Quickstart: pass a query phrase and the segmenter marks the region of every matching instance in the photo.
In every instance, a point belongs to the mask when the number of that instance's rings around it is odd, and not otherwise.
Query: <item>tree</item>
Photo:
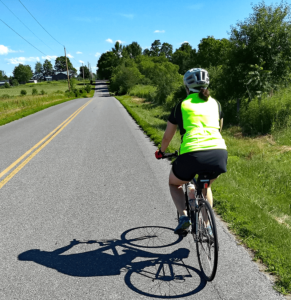
[[[280,5],[266,5],[265,1],[253,6],[253,12],[250,17],[238,23],[231,28],[230,42],[234,45],[228,59],[226,72],[231,80],[227,84],[233,88],[231,92],[235,97],[240,97],[246,93],[249,94],[259,94],[269,91],[271,86],[275,88],[281,83],[287,83],[290,79],[290,75],[291,65],[290,61],[291,53],[291,36],[290,7],[282,1]]]
[[[151,56],[159,56],[160,54],[161,43],[160,40],[156,40],[152,43],[151,47],[150,52],[151,50]]]
[[[46,59],[43,64],[43,75],[45,76],[49,76],[53,75],[54,72],[53,69],[52,63],[48,60]]]
[[[185,42],[173,53],[172,58],[172,63],[173,63],[179,66],[179,73],[183,75],[184,75],[187,70],[196,67],[196,59],[195,61],[196,55],[196,49],[192,49],[191,45],[187,42]]]
[[[15,79],[17,79],[17,81],[21,83],[25,83],[27,82],[32,78],[33,74],[31,67],[28,65],[24,65],[20,64],[14,68],[13,73]]]
[[[83,68],[84,70],[84,77],[85,79],[89,79],[90,78],[90,74],[89,70],[87,66],[81,66],[79,70],[80,70],[79,76],[82,78],[83,78]]]
[[[136,42],[132,42],[132,43],[125,47],[128,53],[131,58],[135,58],[140,55],[142,54],[142,49],[140,45]]]
[[[43,75],[43,66],[40,62],[36,62],[35,67],[34,78],[38,79],[39,80]]]
[[[182,44],[178,50],[184,51],[185,52],[190,53],[192,49],[191,45],[187,42],[186,42],[182,43]]]
[[[203,68],[207,68],[211,66],[216,66],[220,65],[225,64],[226,61],[228,56],[228,51],[231,50],[232,45],[230,41],[227,39],[216,39],[212,36],[208,36],[207,38],[203,38],[200,42],[198,46],[197,61],[199,65]]]
[[[59,56],[61,57],[57,57],[55,61],[55,65],[54,67],[57,72],[65,72],[67,71],[66,62],[66,57],[64,56]],[[73,66],[69,58],[67,56],[67,61],[69,73],[70,75],[75,76],[77,73],[77,71]]]
[[[163,43],[160,49],[160,55],[165,55],[169,61],[170,60],[171,60],[173,52],[173,46],[171,44],[167,43]]]
[[[0,70],[0,81],[2,81],[6,79],[7,79],[7,77],[4,71]]]
[[[116,67],[118,63],[118,59],[114,53],[110,51],[109,52],[103,53],[100,57],[97,64],[98,72],[98,78],[103,79],[110,79],[114,68]]]
[[[112,51],[116,56],[117,58],[121,58],[121,55],[123,47],[117,40],[113,49],[112,47]]]
[[[147,48],[145,50],[144,48],[143,55],[146,56],[150,56],[151,54],[150,50]]]

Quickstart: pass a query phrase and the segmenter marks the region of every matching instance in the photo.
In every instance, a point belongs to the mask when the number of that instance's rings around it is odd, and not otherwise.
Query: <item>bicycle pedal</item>
[[[189,231],[185,231],[181,233],[180,232],[180,236],[184,237],[183,238],[187,236],[188,232]]]

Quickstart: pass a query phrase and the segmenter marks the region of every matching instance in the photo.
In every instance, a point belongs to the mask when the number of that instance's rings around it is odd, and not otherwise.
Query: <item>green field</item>
[[[0,91],[0,98],[2,94],[6,94],[10,96],[16,96],[20,95],[21,90],[25,90],[27,91],[27,95],[31,95],[32,93],[32,89],[35,88],[39,91],[43,90],[48,94],[50,94],[57,91],[58,90],[64,92],[68,89],[68,85],[67,81],[53,81],[49,82],[43,82],[35,84],[33,83],[29,83],[9,88],[1,88]]]
[[[251,138],[243,137],[240,127],[230,127],[222,130],[228,149],[229,156],[228,163],[228,172],[220,176],[213,185],[214,205],[216,211],[228,224],[231,231],[237,235],[239,241],[253,250],[255,259],[262,261],[267,267],[267,271],[276,277],[276,289],[283,293],[291,293],[291,170],[290,166],[291,160],[291,147],[282,143],[291,132],[283,131],[274,136],[268,135]],[[125,107],[132,116],[158,147],[162,139],[169,113],[160,106],[154,105],[142,99],[128,96],[116,97]],[[180,144],[180,135],[177,131],[167,151],[171,152],[178,149]]]
[[[51,106],[59,104],[63,102],[78,98],[87,97],[93,97],[94,93],[93,85],[91,86],[91,90],[88,94],[84,89],[84,84],[90,83],[89,81],[81,82],[76,81],[75,86],[76,89],[82,91],[77,94],[71,93],[65,93],[68,89],[67,81],[54,81],[52,82],[44,82],[36,84],[32,83],[32,84],[21,85],[16,87],[0,89],[0,126],[10,122],[21,118]],[[20,94],[21,90],[26,90],[27,94],[23,96]],[[37,94],[33,95],[32,94],[33,87],[37,89]],[[43,94],[40,93],[43,89]]]

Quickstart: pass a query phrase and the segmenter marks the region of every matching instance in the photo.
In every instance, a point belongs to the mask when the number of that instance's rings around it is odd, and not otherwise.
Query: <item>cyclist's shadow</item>
[[[141,241],[149,239],[153,236],[143,236],[129,241],[123,239],[119,240],[115,239],[111,240],[96,240],[81,242],[74,240],[68,245],[52,251],[43,251],[36,249],[29,250],[20,254],[17,258],[21,261],[32,261],[46,267],[54,269],[61,273],[72,276],[83,277],[120,275],[122,272],[126,272],[125,281],[128,287],[141,294],[156,297],[160,296],[152,293],[154,289],[148,286],[158,285],[159,289],[158,294],[161,290],[161,285],[165,282],[167,289],[167,293],[171,292],[168,285],[175,286],[175,294],[179,297],[177,293],[177,285],[181,286],[181,290],[180,297],[196,293],[203,289],[206,283],[201,274],[197,269],[184,264],[183,259],[187,258],[189,254],[189,250],[185,248],[180,248],[169,254],[162,254],[154,253],[136,248],[125,244],[132,244],[134,240]],[[81,253],[63,254],[78,244],[85,244],[97,244],[101,247],[97,249]],[[183,282],[193,280],[190,290],[186,291],[183,287]],[[117,251],[116,246],[123,247],[122,251]],[[139,257],[138,262],[132,262]],[[168,297],[163,293],[163,299]]]

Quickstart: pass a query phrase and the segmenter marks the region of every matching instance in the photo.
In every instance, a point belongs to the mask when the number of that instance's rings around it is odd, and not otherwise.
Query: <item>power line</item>
[[[33,47],[40,52],[46,56],[48,56],[48,55],[44,53],[29,42],[18,33],[7,24],[1,19],[0,20],[1,21],[8,27],[13,31],[19,36],[23,39]]]
[[[53,49],[44,42],[35,34],[30,30],[28,26],[24,25],[26,24],[24,23],[14,14],[12,10],[8,9],[10,8],[8,7],[7,6],[2,0],[0,0],[5,7],[21,22],[29,31],[33,34],[42,42],[48,47],[52,50],[54,51]]]
[[[64,47],[64,45],[63,45],[58,41],[44,28],[36,19],[25,6],[20,0],[19,1],[28,12],[35,20],[51,37],[58,43],[62,46]]]

